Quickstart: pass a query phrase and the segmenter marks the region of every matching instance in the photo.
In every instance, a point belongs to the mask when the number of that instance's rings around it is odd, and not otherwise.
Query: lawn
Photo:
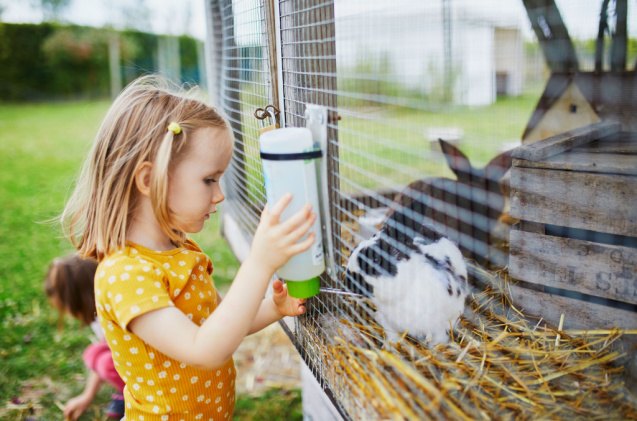
[[[437,110],[390,106],[384,104],[360,105],[338,111],[342,118],[338,123],[339,166],[340,190],[349,193],[355,193],[361,188],[384,190],[404,186],[415,179],[433,176],[452,176],[445,161],[437,150],[437,136],[447,140],[450,132],[458,132],[457,145],[469,158],[474,167],[483,167],[490,159],[519,142],[541,92],[536,87],[517,97],[500,98],[492,105],[479,107],[449,106]]]
[[[58,225],[50,222],[62,210],[74,178],[110,103],[104,101],[13,105],[0,104],[0,245],[0,398],[0,419],[61,419],[61,412],[57,406],[83,389],[84,369],[80,356],[89,339],[90,330],[71,320],[66,320],[61,331],[56,330],[57,313],[50,308],[43,294],[43,277],[51,259],[71,251],[71,247],[61,236]],[[300,418],[301,402],[299,390],[283,391],[273,390],[258,398],[238,396],[236,419]],[[215,263],[215,280],[222,288],[231,281],[238,267],[236,260],[219,234],[218,219],[214,219],[196,238]],[[110,388],[103,388],[95,404],[81,419],[86,420],[100,419],[100,409],[110,398]]]

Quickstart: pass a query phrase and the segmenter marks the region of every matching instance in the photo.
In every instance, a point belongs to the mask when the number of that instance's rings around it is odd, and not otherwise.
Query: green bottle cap
[[[320,277],[314,277],[313,278],[298,281],[286,280],[286,283],[288,290],[289,295],[296,298],[308,298],[314,296],[318,294],[320,290]]]

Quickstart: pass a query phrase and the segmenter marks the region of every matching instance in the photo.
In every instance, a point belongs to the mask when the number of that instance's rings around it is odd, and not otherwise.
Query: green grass
[[[292,390],[270,389],[262,395],[257,397],[247,396],[238,396],[234,415],[236,419],[261,421],[280,420],[290,421],[303,419],[302,408],[302,398],[300,390]]]
[[[84,385],[84,368],[80,355],[89,341],[90,329],[81,327],[75,320],[65,320],[62,332],[56,330],[57,314],[48,304],[43,293],[43,277],[51,258],[73,251],[70,245],[61,237],[59,226],[45,222],[59,214],[109,103],[104,101],[36,104],[0,104],[0,248],[0,419],[35,419],[48,420],[61,419],[61,412],[56,406],[81,391]],[[272,414],[273,418],[287,418],[300,411],[299,391],[272,391],[262,397],[238,397],[237,416],[241,419],[265,419],[258,414]],[[215,263],[215,280],[222,289],[233,279],[238,267],[233,254],[219,234],[218,218],[213,218],[204,231],[195,237]],[[103,388],[91,409],[83,416],[82,420],[100,419],[101,408],[110,398],[110,388]],[[7,403],[13,399],[20,403],[12,406]]]
[[[435,111],[384,105],[361,105],[339,112],[344,115],[338,123],[339,133],[339,167],[342,191],[349,192],[360,186],[372,189],[384,189],[387,185],[400,186],[405,185],[417,178],[429,176],[452,176],[444,159],[431,149],[430,140],[427,136],[430,129],[447,128],[459,129],[463,132],[459,146],[475,167],[481,167],[502,151],[506,143],[519,141],[541,93],[538,88],[517,97],[501,98],[490,106],[476,107],[449,106]],[[360,172],[360,168],[365,168],[368,173]]]
[[[60,418],[60,413],[54,404],[54,399],[64,399],[79,391],[82,385],[75,376],[84,370],[80,355],[88,340],[87,331],[80,329],[75,321],[67,321],[62,332],[57,334],[55,327],[56,315],[45,300],[42,280],[49,262],[53,257],[69,252],[71,248],[53,225],[43,222],[54,217],[60,212],[72,181],[108,104],[104,103],[60,103],[32,105],[0,105],[0,227],[0,349],[2,360],[0,371],[0,396],[6,399],[17,397],[34,396],[48,418]],[[29,413],[25,410],[14,412],[12,416]]]

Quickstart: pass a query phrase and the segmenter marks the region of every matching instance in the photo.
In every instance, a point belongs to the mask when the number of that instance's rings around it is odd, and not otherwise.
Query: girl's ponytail
[[[170,224],[171,218],[170,211],[168,207],[168,184],[166,180],[168,176],[172,156],[175,149],[181,149],[181,145],[175,145],[175,142],[185,142],[186,138],[185,133],[183,133],[179,124],[175,122],[170,122],[157,151],[153,165],[150,182],[151,200],[156,218],[160,226],[175,244],[179,244],[183,242],[185,238],[184,233],[175,231]]]

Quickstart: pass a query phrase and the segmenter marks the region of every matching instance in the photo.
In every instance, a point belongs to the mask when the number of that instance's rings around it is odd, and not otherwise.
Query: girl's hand
[[[69,400],[64,407],[63,411],[65,420],[70,420],[74,421],[78,419],[86,410],[90,405],[92,401],[92,397],[81,394]]]
[[[287,287],[279,278],[272,283],[273,294],[272,298],[277,310],[282,317],[287,316],[297,316],[305,313],[306,308],[305,305],[306,299],[298,299],[288,295]]]
[[[266,206],[262,212],[261,219],[253,240],[250,256],[260,265],[266,268],[272,273],[287,262],[291,257],[308,249],[314,241],[314,234],[310,233],[306,239],[302,240],[314,223],[316,216],[311,210],[311,206],[307,205],[283,223],[279,222],[281,215],[292,199],[292,195],[288,194],[283,197],[270,209]]]

